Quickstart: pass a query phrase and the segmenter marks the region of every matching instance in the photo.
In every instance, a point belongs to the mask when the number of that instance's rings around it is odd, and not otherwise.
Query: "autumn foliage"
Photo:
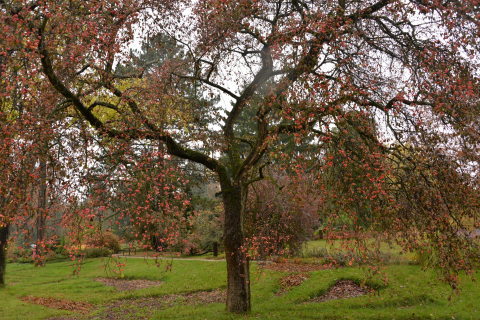
[[[189,161],[209,170],[218,179],[224,211],[223,236],[227,265],[227,308],[234,313],[250,311],[249,253],[247,232],[268,239],[269,245],[254,241],[253,246],[269,248],[295,219],[291,212],[300,214],[294,228],[304,229],[304,220],[316,211],[322,217],[327,234],[341,218],[357,234],[377,234],[400,244],[407,250],[427,249],[436,257],[435,265],[442,268],[445,278],[453,284],[459,271],[471,271],[478,264],[478,244],[468,235],[479,226],[479,98],[480,25],[478,1],[382,0],[356,1],[251,0],[159,1],[152,0],[80,1],[0,1],[0,27],[4,36],[0,42],[0,58],[2,118],[8,128],[2,131],[2,194],[16,200],[2,203],[2,227],[25,218],[26,191],[36,183],[11,173],[25,163],[26,177],[38,176],[36,213],[26,214],[42,225],[46,224],[45,188],[64,190],[56,202],[72,208],[64,220],[77,231],[94,226],[93,222],[106,212],[121,220],[129,220],[137,236],[147,242],[146,233],[160,237],[157,248],[176,239],[188,203],[180,191],[183,182],[179,167],[165,165],[170,157]],[[164,54],[150,62],[134,65],[130,48],[158,35],[167,41],[157,43],[157,53],[177,48],[177,54]],[[96,158],[95,149],[106,149],[100,158],[117,154],[117,163],[98,171],[101,184],[91,184],[87,172],[102,161],[82,161],[80,149]],[[265,169],[272,164],[286,169],[288,175],[278,174],[268,181]],[[276,228],[267,236],[259,227],[258,220]],[[265,198],[255,200],[255,192],[263,183]],[[256,211],[260,214],[244,226],[246,217]],[[49,178],[60,167],[64,178]],[[276,185],[286,186],[286,193],[277,194]],[[57,141],[56,146],[43,145],[40,141]],[[101,199],[94,189],[102,190],[107,196]],[[44,240],[43,227],[36,232]],[[140,144],[148,146],[142,150],[134,147]],[[53,161],[51,153],[62,154]],[[70,143],[73,147],[57,148]]]

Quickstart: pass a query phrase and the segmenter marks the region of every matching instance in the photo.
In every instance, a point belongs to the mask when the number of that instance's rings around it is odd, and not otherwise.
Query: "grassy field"
[[[380,288],[376,293],[360,297],[315,303],[304,302],[324,292],[338,279],[365,279],[367,272],[359,268],[344,268],[311,272],[309,277],[304,283],[280,296],[275,294],[279,289],[279,281],[286,273],[268,270],[252,266],[252,296],[253,310],[249,316],[237,316],[226,313],[224,303],[215,303],[191,305],[180,302],[155,310],[143,310],[139,306],[137,311],[139,316],[144,312],[152,319],[480,319],[480,285],[464,277],[462,284],[462,292],[448,299],[452,292],[447,285],[437,281],[434,272],[424,272],[417,266],[402,264],[385,267],[383,276],[389,278],[386,285],[379,279],[368,280]],[[0,290],[0,319],[47,319],[55,316],[68,315],[68,312],[23,302],[21,298],[27,296],[49,297],[92,303],[94,308],[87,319],[104,319],[107,305],[119,299],[137,299],[143,297],[157,297],[161,300],[172,294],[212,290],[218,288],[225,288],[225,263],[221,261],[170,261],[172,270],[168,270],[165,260],[158,268],[153,262],[140,259],[129,259],[124,274],[126,278],[139,279],[162,280],[161,286],[122,292],[93,280],[97,277],[105,277],[104,260],[98,259],[87,260],[79,276],[72,275],[71,262],[54,262],[41,269],[28,264],[9,264],[7,276],[8,287]],[[478,273],[475,279],[480,280]]]
[[[300,253],[304,258],[318,258],[326,254],[344,253],[346,252],[342,247],[343,241],[341,240],[328,241],[324,240],[316,240],[312,241],[309,241],[304,244]],[[388,258],[389,263],[399,264],[416,262],[417,258],[416,254],[411,252],[404,253],[399,245],[389,244],[382,242],[379,247],[380,251],[384,257]],[[374,240],[367,240],[367,243],[372,242],[372,248],[375,247]]]

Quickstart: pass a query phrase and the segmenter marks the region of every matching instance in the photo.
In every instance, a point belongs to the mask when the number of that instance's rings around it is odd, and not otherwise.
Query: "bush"
[[[221,210],[221,207],[217,207],[212,210],[205,210],[198,213],[192,217],[192,228],[191,232],[188,236],[182,250],[184,253],[192,255],[214,251],[215,242],[218,250],[218,245],[222,242],[223,230],[222,226],[223,224],[223,218]]]
[[[107,248],[114,253],[116,253],[120,252],[121,248],[119,237],[114,234],[110,232],[104,234],[102,239],[103,241],[103,247]]]
[[[33,253],[31,248],[29,248],[21,247],[13,245],[11,245],[7,247],[7,262],[12,263],[29,263],[33,261],[33,257],[32,259]]]
[[[34,262],[33,256],[33,252],[32,248],[12,245],[7,247],[7,262],[12,263],[30,263]],[[53,249],[54,248],[46,248],[48,249],[45,254],[44,261],[48,261],[65,258],[68,255],[64,249],[62,252],[57,252],[57,248]]]
[[[86,243],[87,247],[94,248],[99,248],[107,249],[112,252],[116,253],[120,252],[121,248],[120,244],[119,237],[114,234],[111,232],[107,231],[107,232],[100,233],[93,235],[92,236]]]
[[[95,247],[91,248],[88,248],[82,251],[82,252],[85,256],[85,258],[89,258],[106,257],[111,255],[113,253],[108,248],[100,247]]]
[[[302,255],[301,256],[305,258],[327,258],[329,255],[328,251],[326,248],[318,247],[312,247],[314,248],[310,248],[307,250],[302,251]]]
[[[430,252],[426,250],[419,250],[415,252],[415,256],[413,262],[413,264],[415,264],[419,265],[423,267],[430,267],[435,265],[438,263],[438,259],[435,253],[434,252]]]
[[[62,237],[59,241],[52,249],[55,253],[56,254],[58,255],[67,257],[68,255],[68,251],[65,247],[65,238]]]

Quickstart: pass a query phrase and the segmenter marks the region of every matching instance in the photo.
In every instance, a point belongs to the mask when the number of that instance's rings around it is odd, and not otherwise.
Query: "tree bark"
[[[36,222],[36,242],[35,253],[36,257],[35,261],[35,265],[40,266],[44,265],[45,243],[45,237],[47,202],[47,163],[43,155],[39,158],[40,162],[40,166],[39,169],[40,171],[38,197],[38,202]]]
[[[212,246],[213,256],[216,257],[218,256],[218,242],[214,241],[216,242],[213,242]]]
[[[245,250],[243,249],[244,239],[242,221],[244,208],[243,205],[244,188],[239,184],[231,184],[222,182],[222,194],[225,212],[224,231],[224,241],[227,266],[227,311],[237,313],[245,313],[251,311],[250,290],[249,263]]]
[[[8,238],[9,230],[9,226],[7,225],[5,226],[0,227],[0,287],[2,287],[5,285],[5,281],[6,261],[6,247]]]

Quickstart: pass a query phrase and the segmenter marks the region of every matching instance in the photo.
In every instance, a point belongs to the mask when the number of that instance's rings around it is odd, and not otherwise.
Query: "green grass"
[[[385,267],[383,276],[388,278],[388,285],[383,287],[383,282],[378,279],[370,280],[381,290],[375,295],[317,303],[303,303],[310,298],[325,292],[331,284],[340,279],[349,279],[360,280],[365,279],[367,272],[359,268],[346,268],[313,272],[307,281],[282,296],[275,296],[282,273],[252,268],[252,313],[247,316],[232,315],[225,312],[225,305],[218,303],[191,306],[179,305],[151,313],[152,319],[370,319],[480,319],[480,286],[464,277],[462,281],[462,292],[448,300],[452,292],[448,286],[438,281],[432,271],[424,272],[417,266],[402,264]],[[9,264],[7,268],[7,287],[0,290],[0,320],[19,319],[44,319],[58,315],[67,314],[67,312],[24,303],[19,298],[29,295],[60,298],[88,302],[100,307],[109,301],[122,298],[132,298],[144,296],[161,296],[165,294],[209,290],[225,286],[225,263],[221,261],[214,262],[198,261],[172,261],[172,271],[165,271],[166,261],[159,268],[152,262],[139,259],[129,259],[124,273],[127,278],[149,279],[165,281],[161,286],[126,292],[118,292],[91,279],[105,276],[103,259],[91,259],[86,262],[79,276],[73,276],[70,262],[59,262],[49,263],[45,268],[36,268],[28,264]],[[478,273],[475,279],[480,280]]]
[[[342,248],[343,240],[332,240],[334,241],[321,240],[307,241],[302,248],[301,255],[304,257],[314,259],[315,257],[319,258],[318,257],[326,252],[330,254],[337,252],[346,252]],[[417,257],[415,253],[409,252],[403,253],[401,247],[395,244],[390,244],[383,242],[380,245],[380,251],[384,256],[388,256],[390,258],[391,262],[396,264],[403,263],[412,263],[416,261]],[[372,248],[376,245],[373,244],[374,240],[366,240],[372,242]]]

